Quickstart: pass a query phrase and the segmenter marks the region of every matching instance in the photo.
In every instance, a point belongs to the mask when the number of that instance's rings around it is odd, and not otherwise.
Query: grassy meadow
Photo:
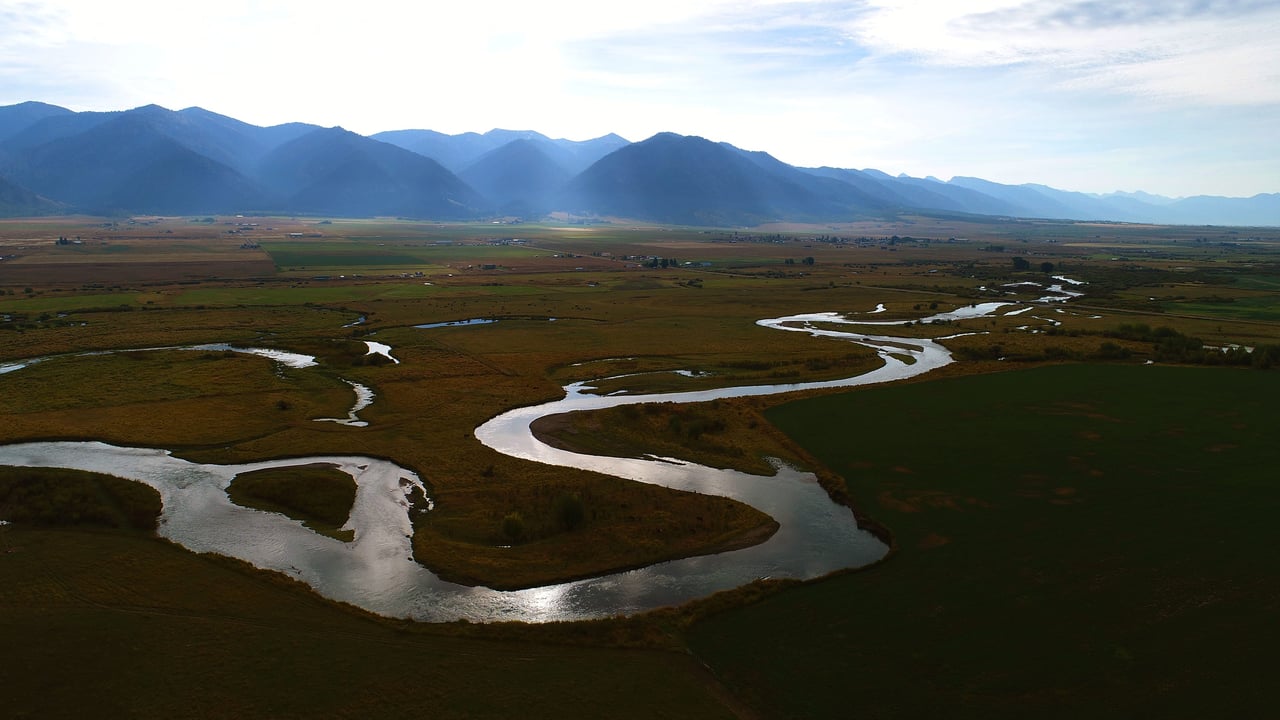
[[[1280,606],[1280,580],[1273,551],[1280,500],[1270,442],[1280,376],[1248,370],[1107,365],[1063,365],[862,390],[783,404],[768,411],[767,416],[844,479],[855,504],[892,530],[893,554],[878,566],[814,583],[711,618],[691,631],[692,647],[734,691],[774,717],[829,717],[848,712],[864,717],[1190,717],[1266,715],[1274,704],[1268,656],[1280,633],[1272,619]]]
[[[0,630],[11,646],[0,661],[5,716],[17,718],[133,717],[137,718],[306,717],[361,718],[508,718],[515,706],[528,718],[599,717],[736,717],[734,704],[702,666],[686,654],[667,650],[590,646],[583,640],[513,634],[495,627],[488,638],[466,635],[467,629],[404,625],[325,602],[294,582],[215,556],[197,555],[155,538],[97,530],[0,527],[0,573]],[[579,634],[601,646],[614,643],[608,629],[588,627]]]
[[[957,716],[1209,716],[1216,686],[1224,710],[1256,711],[1275,593],[1265,556],[1275,502],[1267,478],[1266,410],[1276,399],[1271,347],[1280,342],[1280,234],[1266,230],[934,218],[730,230],[642,225],[460,224],[309,218],[67,218],[0,220],[0,366],[41,359],[0,375],[0,442],[80,438],[169,449],[191,460],[227,463],[312,454],[361,454],[390,458],[424,478],[436,507],[414,526],[414,558],[448,579],[497,587],[528,587],[735,547],[768,537],[774,521],[740,503],[510,458],[480,445],[473,428],[504,410],[560,397],[562,384],[592,379],[601,392],[641,393],[840,378],[878,366],[865,347],[756,326],[759,319],[822,310],[915,320],[983,301],[1030,303],[1060,274],[1083,282],[1084,297],[985,318],[866,331],[945,339],[959,362],[900,386],[677,406],[628,407],[551,419],[539,431],[560,445],[611,456],[660,455],[765,473],[771,457],[814,470],[829,491],[892,536],[894,553],[875,567],[803,585],[773,582],[643,618],[561,626],[421,626],[384,620],[326,602],[287,580],[177,548],[125,523],[122,501],[96,479],[71,493],[117,521],[69,528],[20,520],[66,513],[31,509],[61,479],[9,480],[0,509],[0,620],[19,653],[0,664],[0,684],[14,716],[61,716],[96,701],[106,714],[197,716],[188,698],[250,718],[299,715],[489,717],[504,715],[682,717],[906,717]],[[327,469],[299,486],[297,474],[263,475],[255,503],[337,530],[345,520],[340,478]],[[208,342],[312,354],[318,365],[294,369],[245,353],[179,349]],[[358,428],[314,420],[345,416],[355,401],[352,381],[376,393]],[[54,700],[51,687],[72,663],[88,678]],[[368,353],[367,340],[388,344],[398,364]],[[480,317],[488,324],[418,328]]]

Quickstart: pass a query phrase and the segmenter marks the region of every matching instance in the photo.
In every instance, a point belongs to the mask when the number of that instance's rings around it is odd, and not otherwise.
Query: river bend
[[[951,353],[934,340],[876,335],[836,328],[846,325],[886,326],[907,321],[865,321],[829,312],[760,320],[761,326],[866,345],[878,351],[884,365],[859,376],[820,382],[735,387],[689,392],[611,396],[592,395],[589,382],[566,385],[564,399],[505,412],[476,429],[477,439],[499,452],[533,461],[585,469],[677,489],[721,495],[752,505],[773,517],[781,528],[763,544],[718,554],[675,560],[606,576],[518,591],[501,591],[446,582],[412,560],[409,492],[423,484],[414,473],[385,460],[353,456],[318,456],[234,465],[200,464],[176,458],[164,450],[112,446],[97,442],[45,442],[0,446],[0,464],[71,468],[111,474],[146,483],[160,492],[163,504],[159,534],[197,552],[216,552],[291,575],[328,597],[384,615],[427,621],[574,620],[633,613],[682,603],[768,577],[808,579],[877,561],[888,551],[880,540],[858,527],[850,509],[833,503],[812,474],[781,466],[773,477],[709,468],[669,458],[620,458],[585,455],[553,448],[536,440],[529,427],[533,420],[545,415],[647,402],[691,402],[888,382],[922,374],[951,362]],[[347,526],[356,536],[350,543],[319,535],[283,515],[231,504],[224,491],[236,475],[256,469],[328,462],[353,476],[359,489]],[[1008,303],[987,303],[934,317],[938,319],[960,319],[991,314]]]

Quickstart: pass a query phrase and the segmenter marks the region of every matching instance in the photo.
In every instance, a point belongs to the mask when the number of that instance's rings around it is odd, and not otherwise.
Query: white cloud
[[[1280,76],[1275,59],[1280,57],[1280,3],[1243,0],[1196,1],[1144,0],[1126,2],[1019,0],[918,0],[912,3],[871,0],[869,13],[847,29],[855,38],[880,52],[915,58],[938,66],[983,67],[1027,65],[1053,71],[1052,80],[1068,88],[1102,89],[1171,101],[1241,105],[1280,104]]]

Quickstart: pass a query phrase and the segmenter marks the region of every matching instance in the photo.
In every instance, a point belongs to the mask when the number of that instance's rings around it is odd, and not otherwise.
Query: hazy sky
[[[790,164],[869,168],[920,176],[972,175],[1007,183],[1036,182],[1081,191],[1144,190],[1168,195],[1280,193],[1280,0],[732,0],[465,2],[226,0],[191,2],[136,0],[0,0],[0,105],[35,99],[78,110],[119,110],[153,102],[175,110],[194,105],[260,125],[300,120],[369,134],[389,129],[426,128],[452,133],[504,127],[581,140],[614,131],[634,141],[664,130],[700,136],[774,154]]]

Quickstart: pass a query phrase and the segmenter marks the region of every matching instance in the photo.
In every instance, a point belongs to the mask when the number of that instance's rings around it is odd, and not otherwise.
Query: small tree
[[[1101,344],[1098,350],[1095,354],[1096,358],[1104,360],[1118,360],[1127,359],[1130,355],[1130,351],[1126,348],[1118,344],[1108,341]]]
[[[559,497],[556,503],[556,516],[563,527],[571,532],[581,526],[585,518],[585,507],[582,500],[577,494],[565,493]]]
[[[504,518],[502,524],[502,530],[504,535],[510,540],[514,542],[519,540],[525,535],[525,528],[523,519],[520,513],[514,511],[507,514]]]

